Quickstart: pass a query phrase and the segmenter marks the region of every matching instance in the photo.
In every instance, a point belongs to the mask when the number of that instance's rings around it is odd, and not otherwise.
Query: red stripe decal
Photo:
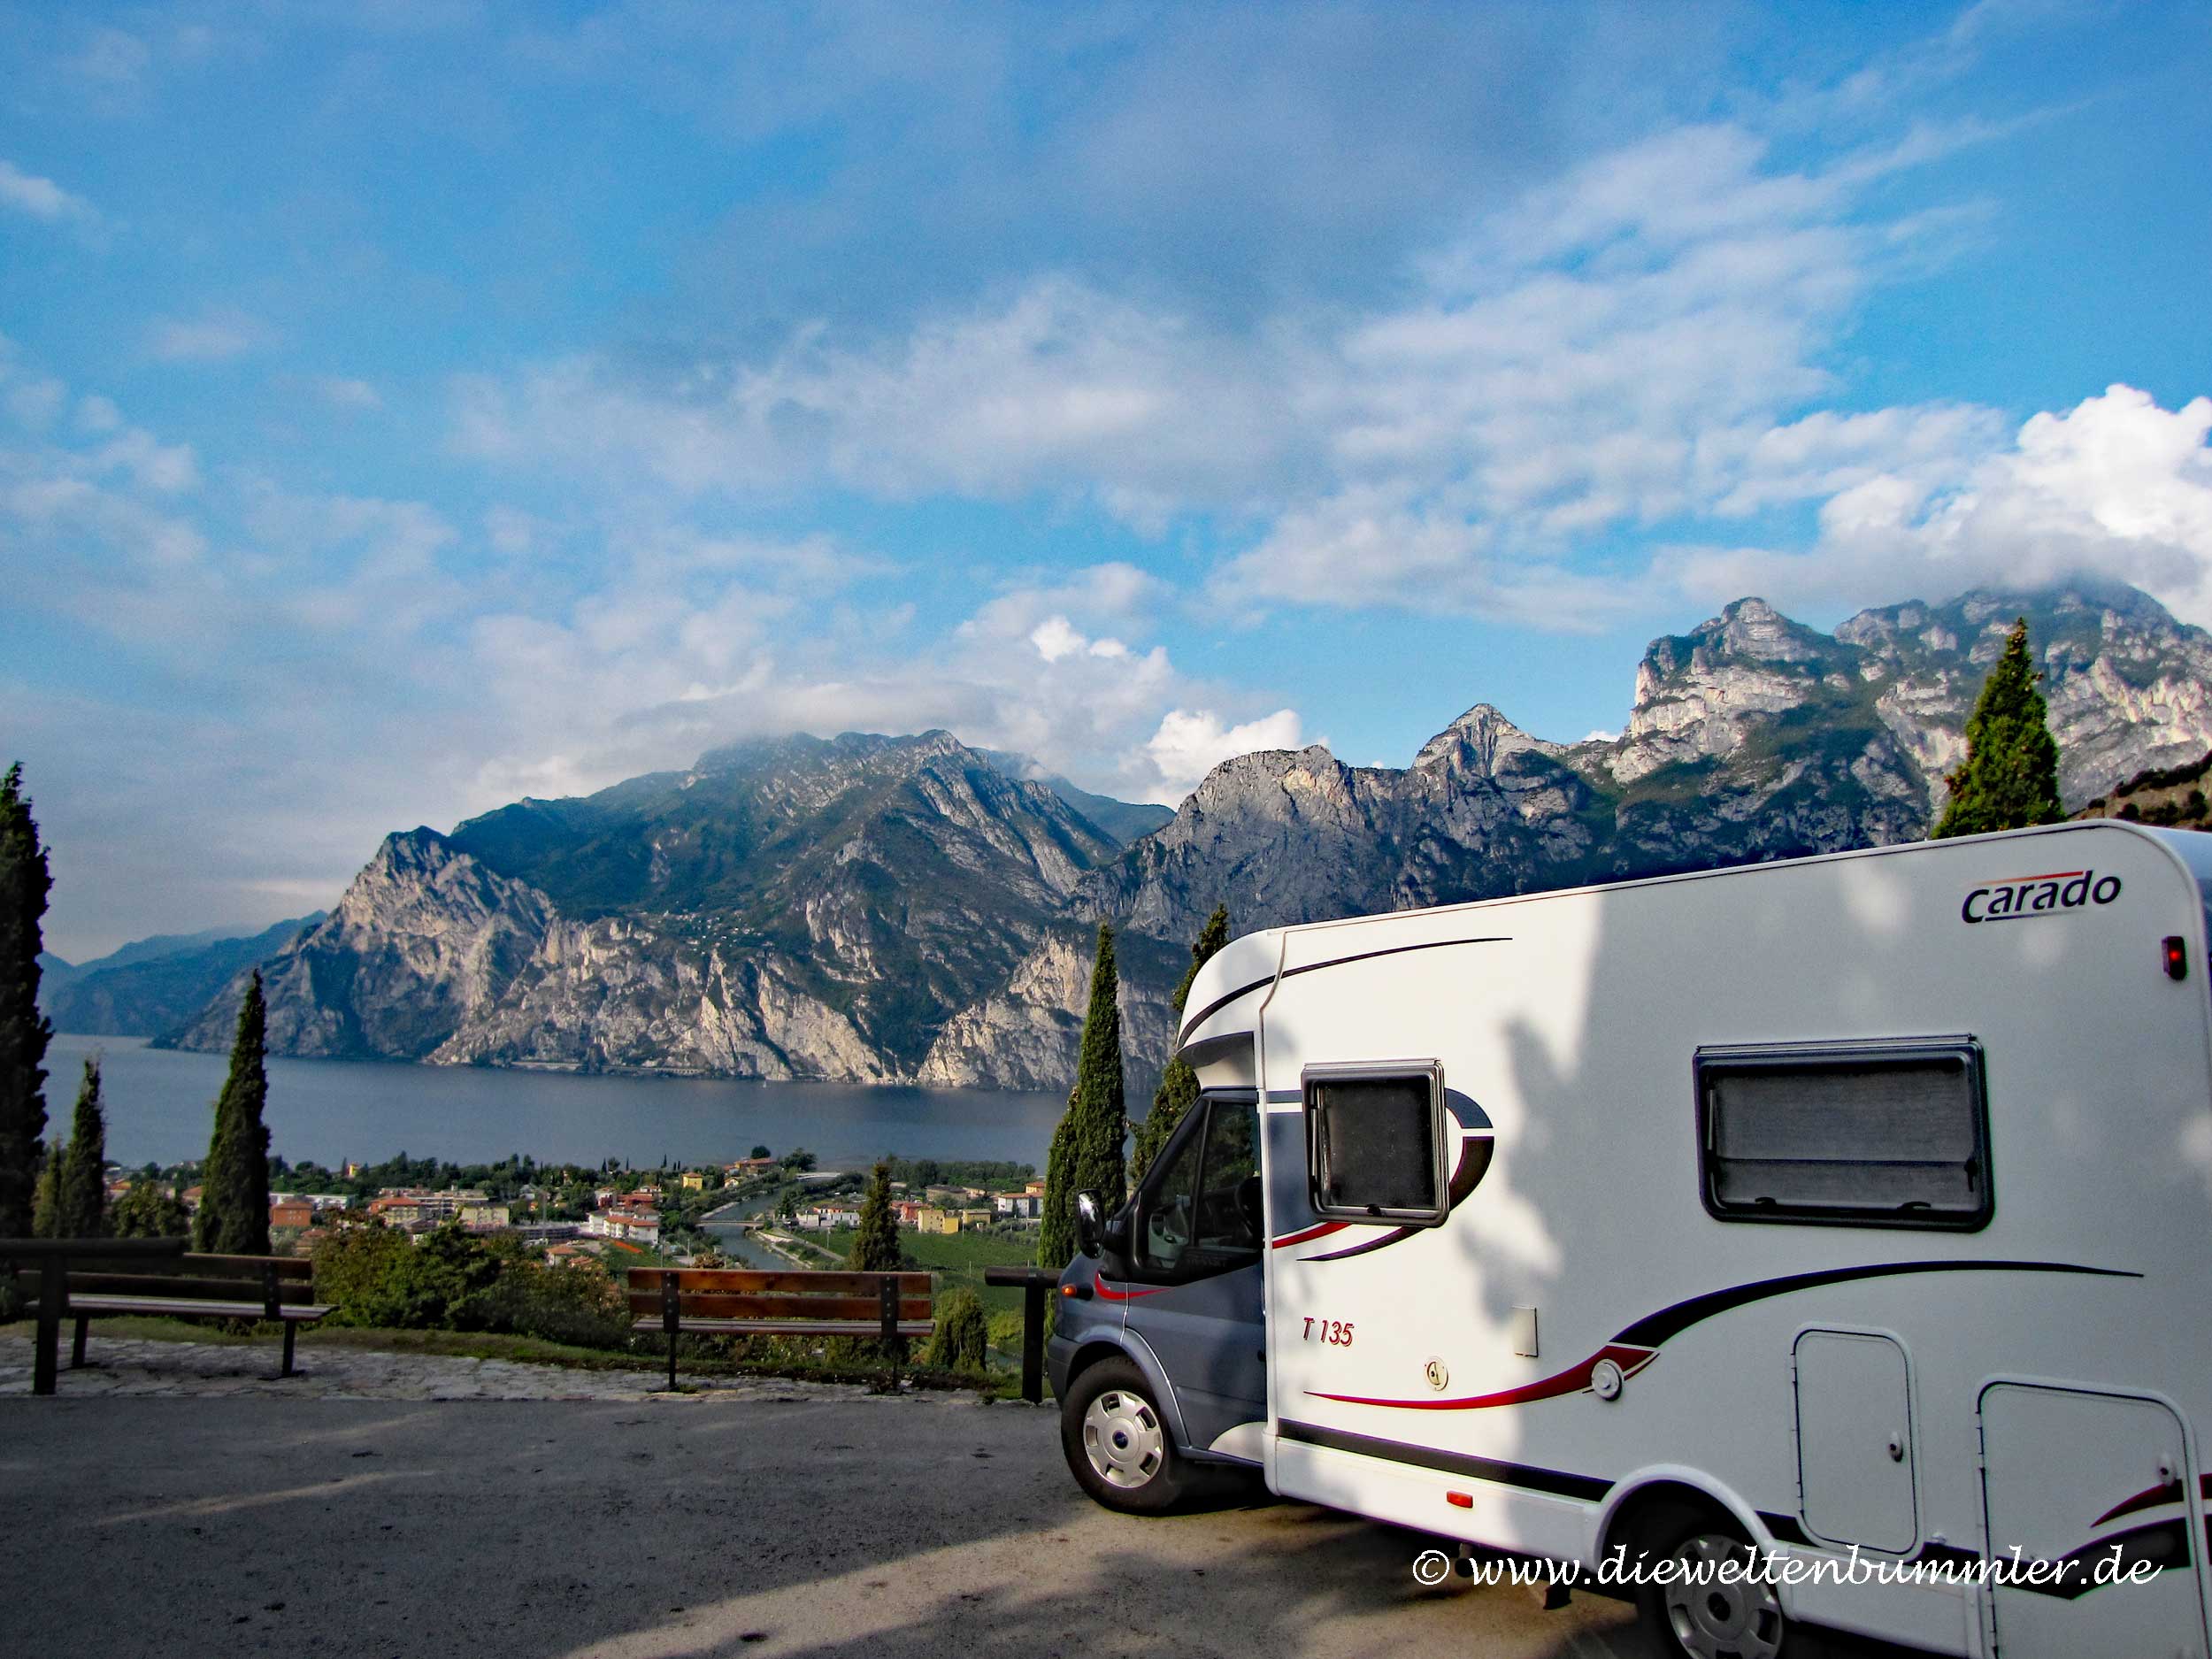
[[[1271,1248],[1277,1248],[1290,1247],[1340,1231],[1354,1224],[1338,1221],[1322,1223],[1296,1233],[1281,1236],[1271,1240]]]
[[[2085,871],[2074,871],[2007,879],[1993,882],[1992,886],[2016,886],[2037,881],[2065,879],[2088,873]]]
[[[2097,1517],[2092,1526],[2101,1526],[2115,1519],[2144,1510],[2181,1502],[2185,1490],[2178,1479],[2174,1479],[2131,1495]],[[2212,1475],[2200,1479],[2200,1489],[2207,1499],[2212,1499]]]
[[[1609,1344],[1578,1365],[1553,1376],[1522,1386],[1486,1394],[1453,1399],[1387,1399],[1310,1393],[1310,1396],[1343,1403],[1423,1410],[1471,1410],[1517,1405],[1590,1390],[1591,1374],[1601,1361],[1612,1360],[1624,1377],[1634,1375],[1658,1356],[1656,1348]]]
[[[1109,1285],[1101,1275],[1094,1275],[1094,1288],[1098,1296],[1107,1301],[1122,1302],[1158,1294],[1169,1286],[1121,1288]]]

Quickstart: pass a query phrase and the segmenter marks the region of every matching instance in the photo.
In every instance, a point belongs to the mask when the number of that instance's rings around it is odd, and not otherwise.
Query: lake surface
[[[1065,1094],[587,1075],[495,1069],[273,1058],[267,1063],[272,1151],[293,1162],[379,1161],[401,1152],[461,1164],[496,1161],[519,1152],[544,1162],[594,1163],[614,1156],[635,1166],[733,1160],[765,1143],[779,1156],[801,1146],[817,1152],[823,1168],[854,1168],[879,1155],[1025,1161],[1041,1170]],[[171,1164],[204,1156],[228,1056],[150,1049],[144,1039],[56,1034],[48,1050],[46,1093],[50,1138],[65,1133],[85,1056],[101,1055],[109,1157],[125,1164]]]

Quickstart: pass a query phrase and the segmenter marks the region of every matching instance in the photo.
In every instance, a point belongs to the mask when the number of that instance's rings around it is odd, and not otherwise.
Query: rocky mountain
[[[106,1036],[153,1036],[192,1018],[241,971],[275,954],[303,931],[323,919],[319,911],[245,936],[222,928],[189,935],[163,935],[129,943],[106,956],[73,966],[52,957],[42,961],[39,1003],[57,1031]]]
[[[1225,901],[1236,930],[1901,841],[1924,833],[1963,751],[1963,721],[2016,615],[2030,618],[2071,804],[2212,750],[2212,640],[2133,590],[2082,587],[1869,610],[1824,634],[1749,598],[1645,652],[1622,735],[1563,745],[1534,737],[1482,703],[1428,741],[1405,769],[1347,766],[1321,747],[1245,755],[1217,767],[1168,822],[1124,846],[1115,829],[1156,821],[1084,809],[1092,797],[1018,757],[971,749],[950,736],[798,738],[736,746],[581,799],[519,802],[441,834],[426,828],[388,837],[332,914],[266,961],[271,1044],[278,1053],[1060,1090],[1071,1079],[1096,920],[1118,922],[1133,1098],[1141,1100],[1172,1036],[1169,996],[1206,913]],[[242,975],[176,1035],[181,1047],[227,1047]]]
[[[1174,817],[1171,809],[1152,803],[1128,803],[1084,790],[1065,777],[1051,773],[1029,757],[994,750],[977,750],[1009,777],[1041,783],[1091,823],[1125,845],[1166,825]]]
[[[1562,745],[1529,736],[1485,703],[1429,741],[1406,769],[1348,767],[1322,748],[1246,755],[1215,769],[1166,826],[1083,881],[1074,908],[1171,941],[1192,937],[1215,902],[1226,902],[1237,930],[1888,842],[1921,836],[1945,797],[1944,774],[1964,757],[1964,720],[2016,616],[2026,615],[2044,674],[2067,802],[2083,803],[2141,770],[2197,759],[2212,743],[2212,639],[2133,589],[2078,586],[2039,594],[1970,593],[1942,606],[1914,603],[1858,613],[1830,636],[1790,620],[1757,598],[1740,600],[1691,634],[1654,641],[1638,668],[1631,716],[1620,738]]]
[[[327,918],[265,964],[271,1049],[285,1054],[887,1082],[921,1081],[1025,1088],[1064,1087],[1087,988],[1090,938],[1066,910],[1076,883],[1120,847],[1043,784],[1015,779],[944,733],[912,737],[795,738],[716,750],[686,772],[647,775],[582,800],[523,801],[440,834],[426,827],[388,837]],[[1124,959],[1125,1015],[1147,1052],[1163,1053],[1179,951],[1141,941]],[[173,1038],[186,1048],[225,1048],[241,987],[235,983]]]

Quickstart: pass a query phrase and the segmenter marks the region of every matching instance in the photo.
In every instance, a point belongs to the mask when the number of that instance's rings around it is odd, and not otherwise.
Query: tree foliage
[[[858,1271],[896,1271],[902,1266],[903,1256],[898,1236],[898,1221],[891,1190],[890,1169],[887,1161],[876,1162],[860,1211],[857,1229],[849,1252],[849,1267]]]
[[[104,1120],[101,1095],[102,1079],[98,1061],[88,1057],[74,1109],[70,1139],[58,1170],[56,1201],[58,1237],[94,1238],[108,1236],[105,1189]]]
[[[51,1032],[37,1008],[43,917],[51,884],[46,858],[28,799],[22,793],[19,763],[0,776],[0,1237],[22,1237],[32,1232],[34,1199],[46,1125],[43,1062]]]
[[[1064,1267],[1076,1253],[1077,1243],[1074,1222],[1073,1141],[1077,1093],[1072,1090],[1048,1145],[1039,1239],[1039,1265],[1054,1269]]]
[[[258,970],[252,973],[241,1008],[228,1075],[215,1105],[213,1134],[204,1174],[202,1202],[194,1224],[194,1248],[205,1253],[269,1255],[269,1134],[263,1118],[267,1089],[265,1066],[265,1006]]]
[[[1126,1131],[1117,961],[1111,926],[1101,925],[1075,1086],[1048,1154],[1039,1256],[1041,1266],[1062,1268],[1076,1255],[1075,1195],[1084,1190],[1096,1190],[1107,1213],[1119,1209],[1126,1192],[1123,1143]]]
[[[980,1371],[986,1367],[989,1325],[982,1303],[974,1291],[958,1286],[945,1293],[937,1302],[934,1312],[935,1322],[924,1356],[924,1363],[933,1368],[957,1371]]]
[[[379,1225],[346,1226],[317,1241],[313,1254],[317,1300],[334,1305],[332,1323],[406,1328],[488,1328],[481,1320],[467,1324],[465,1311],[475,1296],[495,1285],[505,1263],[501,1252],[452,1222],[432,1230],[416,1243],[402,1232]]]
[[[182,1202],[166,1189],[151,1180],[136,1180],[116,1202],[110,1218],[114,1236],[121,1238],[167,1238],[188,1236],[191,1220]]]
[[[1179,1058],[1171,1058],[1162,1075],[1150,1111],[1133,1132],[1130,1173],[1133,1184],[1141,1180],[1189,1107],[1196,1102],[1199,1091],[1194,1071]],[[1229,942],[1229,919],[1225,905],[1217,905],[1192,947],[1192,961],[1174,992],[1173,1005],[1179,1022],[1185,1011],[1190,990],[1200,970]]]
[[[2059,822],[2065,817],[2058,791],[2058,749],[2048,727],[2047,708],[2029,649],[2025,618],[2018,619],[1982,689],[1966,728],[1968,752],[1964,764],[1947,777],[1950,800],[1932,836],[1944,838]]]
[[[34,1190],[31,1234],[42,1238],[61,1237],[59,1179],[65,1149],[60,1142],[42,1148],[39,1169]]]

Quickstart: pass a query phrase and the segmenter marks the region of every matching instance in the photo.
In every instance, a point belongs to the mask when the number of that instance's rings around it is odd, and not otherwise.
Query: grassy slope
[[[900,1233],[900,1248],[918,1264],[933,1271],[936,1294],[956,1286],[972,1289],[981,1297],[987,1313],[1020,1310],[1023,1294],[1018,1289],[986,1286],[982,1270],[993,1265],[1028,1265],[1035,1261],[1036,1240],[1033,1230],[1026,1239],[1007,1239],[984,1233],[924,1234],[903,1227]],[[855,1235],[849,1230],[833,1230],[825,1236],[826,1246],[844,1257]]]

